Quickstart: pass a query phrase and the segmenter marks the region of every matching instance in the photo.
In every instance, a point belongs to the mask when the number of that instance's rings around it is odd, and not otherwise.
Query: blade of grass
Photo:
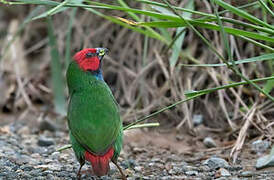
[[[238,68],[235,63],[235,62],[232,57],[231,52],[228,41],[226,31],[225,33],[224,28],[222,22],[219,17],[219,15],[217,11],[217,9],[214,4],[213,1],[217,1],[215,0],[211,0],[212,4],[214,8],[215,13],[218,20],[218,23],[221,28],[221,34],[224,45],[225,43],[225,48],[227,52],[229,58],[229,62],[233,63],[232,64],[231,66],[228,62],[227,64],[228,68],[230,68],[233,72],[246,81],[250,84],[256,89],[265,95],[270,99],[273,101],[274,101],[274,97],[273,97],[267,92],[263,89],[261,88],[256,84],[243,75]]]
[[[217,21],[219,25],[220,29],[220,31],[223,43],[227,53],[228,57],[228,61],[231,62],[232,62],[232,64],[234,67],[235,69],[235,63],[232,57],[231,50],[229,46],[228,38],[226,33],[224,29],[224,27],[221,20],[219,16],[219,14],[217,10],[218,7],[214,7],[213,0],[210,1],[213,7],[215,15],[216,15]],[[225,62],[228,64],[229,67],[231,65],[227,62]]]
[[[127,13],[136,21],[140,21],[140,19],[135,13],[129,12]],[[127,8],[131,8],[122,0],[117,0],[117,1],[121,6]]]
[[[214,92],[218,90],[225,89],[233,87],[236,87],[241,85],[245,85],[249,84],[249,82],[243,81],[242,82],[238,82],[225,85],[213,88],[196,91],[192,91],[194,90],[187,91],[184,93],[187,98],[192,98],[193,96],[195,97],[207,94]],[[259,78],[257,79],[249,80],[252,81],[254,83],[262,81],[273,80],[274,80],[274,76],[270,76],[270,77]]]
[[[271,25],[270,25],[263,21],[248,13],[229,4],[221,0],[214,0],[214,2],[225,9],[226,9],[235,14],[245,19],[246,19],[251,22],[262,25],[262,26],[267,27],[273,30],[274,30],[274,27]]]
[[[193,96],[190,98],[188,98],[177,102],[161,109],[142,118],[141,118],[134,122],[124,127],[124,131],[125,130],[131,127],[132,126],[133,126],[142,122],[155,116],[162,112],[163,112],[176,106],[183,103],[195,98],[197,96]]]
[[[173,6],[171,6],[175,9],[181,11],[190,12],[188,13],[196,14],[206,17],[215,17],[215,16],[211,14],[198,11],[191,10],[184,8]],[[147,0],[135,0],[142,3],[144,3],[154,5],[162,7],[167,7],[165,8],[169,7],[165,4],[153,1]],[[258,2],[253,2],[251,3],[245,4],[236,8],[241,9],[251,7],[258,4]],[[228,12],[228,10],[223,10],[225,11],[221,11],[220,14],[222,14]],[[270,1],[272,0],[268,0]]]
[[[273,60],[274,56],[274,53],[269,53],[271,54],[266,54],[259,56],[254,57],[240,60],[235,61],[235,63],[236,65],[246,63],[256,62],[268,60]],[[194,67],[214,67],[227,66],[227,64],[223,63],[219,63],[221,64],[180,64],[181,66]],[[230,62],[227,63],[230,65],[232,65],[232,63]]]
[[[135,21],[140,22],[141,20],[135,13],[131,12],[127,12]],[[131,8],[122,0],[117,0],[120,5],[125,8]],[[149,27],[145,27],[147,30],[148,31],[153,34],[159,34],[151,28]],[[168,39],[164,36],[163,38],[168,42],[170,40]]]
[[[71,144],[68,144],[64,146],[57,149],[56,151],[62,152],[62,151],[73,147],[72,146]]]
[[[274,2],[273,4],[272,0],[268,0],[268,3],[272,6],[270,7],[274,8]]]
[[[257,46],[261,47],[270,51],[270,52],[274,52],[274,48],[271,47],[265,44],[261,43],[249,38],[242,36],[238,36],[241,38],[251,43],[252,43]]]
[[[260,3],[263,8],[270,14],[274,17],[274,13],[267,5],[266,3],[265,5],[265,2],[261,0],[259,0]]]
[[[246,81],[253,86],[253,87],[266,96],[271,100],[274,102],[274,97],[273,97],[268,93],[266,92],[262,89],[256,84],[254,83],[250,80],[241,74],[241,72],[235,67],[235,64],[232,65],[234,66],[229,65],[227,61],[225,60],[221,54],[219,54],[217,50],[210,44],[208,40],[199,33],[189,22],[185,21],[185,20],[181,15],[176,12],[176,10],[171,7],[170,3],[167,2],[167,0],[161,0],[163,1],[167,4],[169,8],[187,24],[208,46],[220,59],[221,60],[225,63],[226,63],[229,68],[237,75]],[[215,3],[216,0],[214,0]],[[231,62],[234,63],[234,61]]]
[[[72,29],[72,25],[74,21],[77,10],[77,8],[74,8],[70,13],[70,17],[68,26],[68,30],[66,36],[66,41],[65,56],[65,69],[67,69],[71,60],[71,37]]]
[[[172,28],[176,27],[189,26],[188,24],[195,26],[212,30],[216,30],[220,31],[220,27],[217,25],[210,23],[205,23],[197,21],[191,20],[185,20],[185,22],[181,22],[167,21],[163,21],[145,22],[141,22],[137,24],[140,26],[144,26],[155,27],[160,28],[158,27],[167,28]],[[235,36],[243,36],[255,39],[260,40],[271,42],[274,42],[274,38],[264,35],[257,33],[228,27],[224,27],[224,29],[226,32]]]
[[[118,19],[115,17],[105,15],[100,12],[93,9],[87,8],[85,9],[91,12],[108,20],[125,27],[131,29],[135,31],[143,34],[148,36],[159,40],[165,43],[165,44],[169,44],[169,41],[167,40],[158,33],[157,32],[153,32],[145,30],[144,29],[131,26],[126,23],[122,22]]]
[[[133,125],[127,128],[125,128],[124,126],[123,131],[133,129],[139,128],[152,127],[156,127],[160,125],[160,123],[146,123],[144,124],[139,124]]]
[[[178,101],[177,102],[163,108],[142,118],[141,118],[134,122],[124,127],[124,130],[128,129],[130,127],[140,123],[157,115],[178,105],[200,96],[206,94],[219,90],[232,87],[236,87],[236,86],[248,84],[248,82],[244,81],[243,82],[233,83],[228,85],[222,86],[215,88],[207,89],[199,91],[191,91],[185,92],[187,99],[182,100]],[[274,79],[274,75],[270,77],[263,78],[252,80],[254,82],[264,81],[267,80]]]
[[[178,36],[174,42],[174,44],[172,48],[172,52],[171,56],[169,60],[171,68],[173,69],[177,63],[177,61],[178,61],[181,49],[184,40],[185,34],[185,28],[183,27],[181,27],[176,29],[176,36]],[[186,6],[186,9],[190,9],[193,10],[194,8],[194,1],[192,0],[190,0]],[[185,18],[189,18],[191,17],[191,13],[184,12],[182,15]]]
[[[64,83],[64,78],[62,72],[62,67],[60,62],[60,58],[58,50],[57,45],[56,39],[54,33],[54,27],[51,17],[50,15],[47,19],[48,32],[49,40],[49,45],[51,49],[51,77],[53,89],[54,101],[55,111],[60,114],[63,115],[67,114],[66,113],[66,103],[64,91],[65,88]]]

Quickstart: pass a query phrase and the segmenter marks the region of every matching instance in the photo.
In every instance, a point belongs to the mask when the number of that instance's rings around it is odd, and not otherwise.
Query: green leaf
[[[267,5],[263,0],[259,0],[260,3],[265,10],[274,17],[274,13]]]
[[[147,123],[143,124],[139,124],[133,125],[129,127],[125,128],[124,126],[123,131],[132,129],[141,128],[152,127],[156,127],[160,125],[160,123]]]
[[[274,42],[274,38],[269,36],[263,35],[258,33],[252,32],[247,31],[233,28],[229,27],[224,27],[225,32],[233,35],[238,37],[243,36],[259,40],[262,40],[270,42]],[[140,26],[145,26],[161,28],[166,28],[183,27],[187,26],[187,24],[183,22],[165,21],[156,21],[152,22],[141,22],[137,24]],[[198,27],[203,28],[220,31],[220,26],[210,23],[206,23],[198,21],[192,20],[185,20],[187,21],[194,26]]]
[[[235,14],[241,17],[250,21],[251,22],[262,25],[262,26],[267,27],[274,30],[274,27],[268,24],[252,15],[246,12],[231,5],[221,0],[214,0],[214,2],[225,9],[226,9]]]
[[[181,28],[177,28],[176,32],[176,36],[178,36],[178,37],[175,41],[173,46],[172,47],[172,54],[169,60],[171,68],[174,68],[177,63],[181,50],[182,45],[184,40],[185,34],[185,27],[179,27]],[[194,8],[194,1],[192,0],[190,0],[186,6],[186,9],[190,9],[193,10]],[[184,12],[182,15],[184,18],[189,19],[191,17],[191,13]]]
[[[187,98],[191,98],[207,94],[214,92],[218,90],[225,89],[238,86],[240,85],[244,85],[249,84],[248,82],[244,81],[240,82],[239,82],[226,85],[217,87],[215,88],[206,89],[198,91],[194,91],[194,90],[187,91],[184,93]],[[254,83],[257,82],[269,80],[274,80],[274,76],[270,76],[270,77],[261,78],[250,80],[251,81]]]
[[[236,65],[246,63],[256,62],[268,60],[273,60],[274,54],[274,53],[269,53],[271,54],[266,54],[259,56],[245,59],[236,61],[235,62]],[[222,63],[218,64],[180,64],[181,66],[196,67],[215,67],[226,66],[226,64],[225,63]],[[232,65],[232,63],[230,62],[227,63],[230,65]]]
[[[53,89],[54,101],[55,111],[60,114],[63,115],[67,114],[66,113],[66,102],[64,90],[65,89],[64,82],[64,78],[62,72],[62,68],[60,60],[60,58],[57,46],[56,39],[54,33],[54,27],[50,15],[47,19],[48,31],[49,40],[49,44],[51,49],[51,77]]]

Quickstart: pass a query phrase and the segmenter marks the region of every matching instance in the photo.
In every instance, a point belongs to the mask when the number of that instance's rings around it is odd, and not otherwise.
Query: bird
[[[80,165],[77,175],[77,179],[81,179],[81,170],[86,161],[90,162],[95,175],[100,177],[108,174],[110,168],[109,163],[113,162],[120,172],[123,180],[127,179],[117,161],[123,145],[123,127],[118,104],[112,93],[112,91],[104,80],[102,72],[103,57],[108,53],[108,48],[85,48],[74,55],[67,69],[66,76],[69,94],[69,100],[67,117],[70,141],[76,157]]]

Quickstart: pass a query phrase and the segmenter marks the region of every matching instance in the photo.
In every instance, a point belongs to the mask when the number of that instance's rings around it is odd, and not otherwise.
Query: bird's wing
[[[121,122],[120,118],[119,109],[108,86],[102,81],[94,81],[90,82],[90,86],[80,91],[74,91],[71,95],[68,112],[68,117],[69,127],[72,134],[80,144],[84,146],[88,150],[96,154],[103,154],[113,143],[117,137],[121,127]]]

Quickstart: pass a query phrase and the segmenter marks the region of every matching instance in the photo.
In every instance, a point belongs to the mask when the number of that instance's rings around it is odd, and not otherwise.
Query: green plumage
[[[112,159],[116,161],[120,153],[122,147],[123,131],[118,105],[115,100],[110,89],[104,81],[99,79],[90,72],[81,70],[74,60],[70,65],[67,71],[67,84],[68,84],[70,100],[68,110],[68,122],[70,133],[70,137],[73,149],[80,164],[84,163],[84,154],[86,150],[96,155],[103,155],[110,147],[114,147],[114,155]]]

